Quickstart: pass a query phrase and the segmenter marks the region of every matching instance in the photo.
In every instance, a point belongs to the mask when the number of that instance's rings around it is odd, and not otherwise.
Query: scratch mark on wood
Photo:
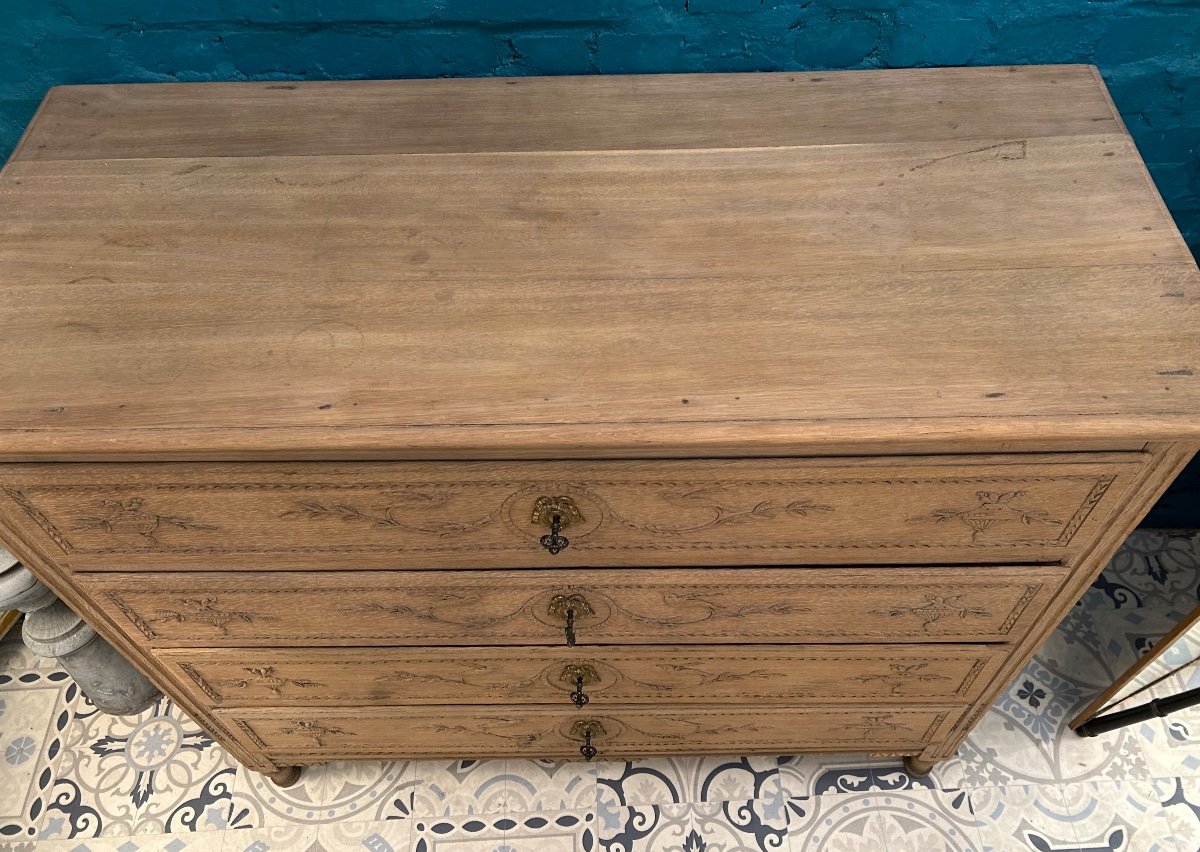
[[[115,283],[112,279],[106,276],[84,276],[67,281],[67,285],[72,285],[95,281],[96,282]]]
[[[1182,369],[1159,371],[1158,370],[1157,375],[1162,376],[1193,376],[1194,374],[1193,370],[1189,368],[1180,368]]]
[[[1181,291],[1172,291],[1170,292],[1164,293],[1160,296],[1163,298],[1185,298],[1185,293]]]
[[[103,237],[103,244],[127,248],[146,248],[152,245],[151,241],[143,237]]]
[[[98,327],[89,323],[76,321],[67,321],[59,326],[65,330],[72,331],[85,332],[95,334],[101,334],[101,329]]]
[[[190,174],[209,168],[209,166],[205,164],[196,164],[175,172],[176,177]]]
[[[918,170],[950,159],[992,151],[996,152],[995,159],[1012,160],[1026,159],[1027,153],[1027,140],[1015,140],[1017,141],[1004,142],[934,158],[918,164],[910,168],[908,172],[914,172]]]
[[[343,178],[335,179],[311,181],[295,181],[278,177],[274,178],[275,182],[287,186],[307,188],[315,188],[328,187],[351,182],[362,179],[366,176],[366,171],[363,171]]]

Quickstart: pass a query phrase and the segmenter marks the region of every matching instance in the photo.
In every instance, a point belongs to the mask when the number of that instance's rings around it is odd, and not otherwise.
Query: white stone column
[[[157,688],[33,575],[29,570],[0,547],[0,610],[18,609],[25,613],[22,635],[26,645],[39,656],[56,658],[92,703],[103,712],[115,715],[137,714],[152,704],[162,695]]]

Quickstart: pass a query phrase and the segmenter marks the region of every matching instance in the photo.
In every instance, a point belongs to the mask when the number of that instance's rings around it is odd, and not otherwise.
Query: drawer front
[[[537,567],[712,564],[1034,562],[1063,560],[1089,539],[1150,456],[1128,453],[896,458],[554,462],[16,465],[0,466],[3,508],[11,521],[41,540],[62,565],[80,570],[131,570],[182,567],[225,569],[256,567],[319,568]],[[568,544],[553,554],[541,543],[555,512],[534,513],[542,498],[570,498],[559,510]]]
[[[349,758],[434,757],[476,758],[507,755],[546,758],[579,758],[583,724],[599,723],[592,740],[600,759],[684,753],[740,753],[754,752],[915,750],[942,737],[965,710],[965,705],[924,705],[907,708],[868,704],[833,707],[763,707],[746,704],[732,707],[695,707],[678,710],[636,707],[611,712],[512,706],[361,707],[336,709],[274,708],[223,710],[216,712],[249,748],[261,750],[274,760],[302,762]]]
[[[1021,635],[1036,619],[1069,572],[1064,568],[975,566],[914,568],[628,569],[556,571],[159,573],[80,575],[81,584],[112,617],[152,647],[279,645],[564,645],[566,610],[574,612],[574,632],[580,645],[840,642],[1002,642]]]
[[[178,671],[180,681],[192,685],[201,701],[215,706],[316,705],[537,704],[565,707],[580,699],[590,708],[618,709],[627,704],[736,703],[783,704],[869,700],[887,703],[971,700],[988,682],[1008,653],[992,647],[951,645],[747,646],[660,646],[645,648],[486,647],[397,649],[355,648],[164,650],[156,655]]]

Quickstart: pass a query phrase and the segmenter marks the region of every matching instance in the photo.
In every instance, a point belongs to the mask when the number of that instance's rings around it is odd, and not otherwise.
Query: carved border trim
[[[950,711],[943,711],[935,717],[923,736],[924,742],[932,742],[936,733],[948,715]]]
[[[887,702],[909,699],[948,699],[966,694],[990,658],[975,659],[957,687],[938,692],[893,694],[889,693],[843,695],[847,700]],[[879,656],[867,657],[832,655],[824,656],[789,655],[788,662],[818,662],[861,663],[964,662],[973,659],[967,655],[945,656],[923,654],[919,656]],[[596,660],[602,665],[615,671],[620,677],[609,687],[589,687],[589,692],[602,696],[630,678],[617,666],[627,662],[662,662],[663,656],[647,655],[641,657],[625,657],[618,663]],[[215,691],[192,663],[169,661],[187,673],[213,702],[230,702],[230,698]],[[812,698],[816,693],[779,691],[769,693],[738,692],[739,697],[761,699],[777,698],[782,703],[798,698]],[[761,663],[761,657],[723,655],[719,656],[688,656],[688,662],[719,664],[730,662]],[[290,702],[306,707],[315,702],[347,702],[344,692],[324,695],[305,692]],[[338,659],[328,661],[340,668],[353,667],[405,665],[407,661]],[[367,701],[360,699],[367,706],[387,706],[391,704],[407,707],[433,706],[431,702],[403,703],[403,694],[392,697],[383,697]],[[615,700],[641,700],[647,696],[656,698],[685,689],[669,687],[661,691],[635,692]],[[210,656],[204,664],[242,666],[244,659],[215,659]],[[554,705],[562,695],[548,693],[546,702],[532,702],[528,706]],[[500,693],[508,689],[508,684],[494,688],[472,687],[484,694]],[[535,675],[535,679],[560,666],[559,660],[546,665]],[[826,690],[820,694],[826,698],[838,696]],[[261,700],[281,700],[276,697],[263,695]],[[449,700],[441,703],[465,704],[469,702]],[[287,667],[290,663],[281,663],[276,660],[273,665]],[[572,687],[565,686],[563,693]]]
[[[268,749],[267,745],[249,725],[245,720],[234,718],[232,721],[259,749],[264,750]]]
[[[223,699],[202,676],[196,669],[192,663],[177,663],[178,667],[186,673],[204,693],[207,696],[214,702],[221,702]]]
[[[1071,540],[1095,507],[1103,497],[1115,480],[1115,475],[1105,475],[1098,478],[1097,482],[1076,512],[1064,527],[1057,540],[1060,544],[1065,545]]]
[[[999,627],[998,632],[1002,635],[1007,635],[1022,615],[1029,604],[1040,590],[1043,588],[1043,584],[1027,585],[1025,591],[1015,604],[1013,609]]]
[[[975,484],[1092,481],[1096,483],[1057,538],[1018,542],[926,543],[860,542],[853,544],[716,544],[703,542],[678,544],[600,545],[577,542],[578,547],[595,552],[677,551],[868,550],[1039,548],[1066,546],[1115,480],[1115,475],[1064,474],[1060,476],[881,478],[757,480],[735,480],[740,484],[768,487],[797,487],[870,484],[970,483]],[[399,547],[395,545],[363,545],[276,547],[177,547],[111,547],[82,550],[70,542],[19,490],[4,489],[65,553],[100,556],[150,554],[204,555],[337,553],[400,553],[415,554],[472,552],[525,553],[530,549],[528,541],[507,545],[480,545],[424,547]],[[374,490],[393,492],[424,488],[468,489],[477,488],[525,490],[541,480],[516,482],[476,481],[402,483],[394,485],[381,483],[194,483],[74,485],[37,485],[27,490],[56,493],[67,492],[87,493],[130,492],[314,491],[319,490],[363,491]],[[719,480],[586,480],[586,486],[693,487],[706,484],[718,484]]]
[[[109,590],[103,593],[120,611],[139,630],[150,640],[156,640],[158,636],[149,624],[136,612],[130,608],[118,592]]]
[[[75,548],[36,506],[27,498],[25,494],[13,488],[5,487],[4,492],[22,508],[65,553],[69,554],[74,552]]]
[[[954,694],[961,696],[967,694],[975,681],[987,665],[990,658],[977,659],[957,689]]]
[[[214,647],[227,647],[251,640],[292,641],[343,639],[395,640],[400,639],[445,640],[445,631],[438,633],[407,631],[390,633],[380,629],[386,622],[377,618],[374,630],[359,633],[344,631],[321,634],[267,633],[241,633],[227,645],[223,644]],[[1026,585],[1024,592],[1002,624],[992,633],[967,633],[968,636],[1006,635],[1019,620],[1030,603],[1046,584]],[[160,638],[150,626],[131,609],[118,590],[105,590],[104,594],[149,640]],[[320,586],[294,588],[272,588],[214,589],[213,594],[231,593],[298,594],[328,591]],[[930,633],[923,628],[914,630],[889,629],[855,634],[865,637],[880,637],[879,642],[895,636],[920,636],[929,641]],[[382,586],[339,588],[337,592],[375,594],[398,591],[429,590],[425,587]],[[734,632],[694,629],[694,625],[689,625],[689,630],[681,636],[745,639],[745,629]],[[804,591],[841,590],[848,588],[847,584],[805,584],[795,587]],[[778,584],[737,585],[738,590],[755,588],[776,593],[780,588]],[[623,585],[604,587],[626,590],[662,590],[664,586]],[[988,584],[971,584],[970,589],[1009,589],[1012,585],[997,582]],[[895,591],[894,584],[854,584],[856,589],[879,589]],[[177,637],[176,641],[219,641],[224,637],[196,636]],[[803,634],[820,637],[843,637],[846,632],[827,630]],[[721,586],[678,585],[669,589],[692,589],[720,591]],[[759,633],[763,636],[796,636],[795,628],[791,628],[775,634]],[[475,591],[474,587],[449,586],[435,589],[440,592],[465,589]],[[535,597],[544,593],[546,588],[531,589]],[[187,593],[186,589],[171,589],[169,593]],[[524,643],[510,643],[504,647],[516,647]],[[536,625],[551,629],[540,621]],[[963,634],[948,633],[949,638]],[[611,597],[610,592],[602,592],[606,597]],[[513,616],[525,610],[523,606]],[[941,587],[929,586],[935,590]]]

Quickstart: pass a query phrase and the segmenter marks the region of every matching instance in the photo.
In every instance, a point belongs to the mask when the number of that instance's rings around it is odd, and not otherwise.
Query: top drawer
[[[1086,543],[1151,457],[1143,452],[876,458],[517,462],[58,464],[16,464],[0,466],[0,513],[68,567],[87,571],[197,566],[206,569],[347,567],[360,568],[613,566],[706,564],[1006,562],[1063,560]],[[554,554],[541,543],[556,515],[566,524],[559,533],[569,542]],[[569,498],[537,513],[540,498]]]

